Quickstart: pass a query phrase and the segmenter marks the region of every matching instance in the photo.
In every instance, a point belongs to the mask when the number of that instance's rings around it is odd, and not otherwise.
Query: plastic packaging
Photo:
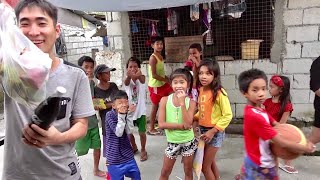
[[[19,103],[27,106],[33,109],[39,105],[46,97],[46,83],[48,79],[52,61],[48,54],[44,53],[27,38],[16,25],[15,19],[15,15],[11,7],[0,2],[0,77],[5,93]]]
[[[56,92],[52,95],[39,104],[39,105],[35,110],[34,114],[32,117],[32,123],[36,124],[43,129],[47,130],[51,125],[57,118],[59,114],[61,106],[62,96],[66,93],[66,89],[63,87],[59,86],[56,88]]]

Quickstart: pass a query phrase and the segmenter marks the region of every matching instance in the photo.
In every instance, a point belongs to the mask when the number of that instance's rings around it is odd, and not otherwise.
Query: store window
[[[220,60],[257,59],[270,58],[270,52],[273,40],[274,16],[274,8],[275,0],[219,0],[209,3],[201,4],[198,6],[187,6],[171,8],[129,12],[130,25],[131,31],[131,46],[132,54],[143,61],[148,60],[153,51],[150,45],[150,37],[153,35],[159,35],[165,38],[167,42],[163,54],[167,62],[184,62],[186,57],[173,57],[169,54],[175,51],[174,46],[177,50],[181,47],[185,48],[184,52],[187,54],[189,44],[200,42],[203,46],[203,50],[204,58],[214,58]],[[173,42],[177,44],[169,44]]]

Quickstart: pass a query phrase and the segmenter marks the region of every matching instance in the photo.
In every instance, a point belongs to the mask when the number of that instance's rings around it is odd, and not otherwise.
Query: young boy
[[[116,84],[112,82],[110,82],[110,72],[117,70],[114,68],[110,68],[104,64],[99,64],[96,68],[94,72],[95,76],[99,81],[99,83],[94,88],[94,98],[100,98],[104,100],[105,106],[107,108],[101,109],[99,109],[99,115],[101,119],[102,130],[103,144],[103,157],[106,157],[106,148],[107,144],[105,136],[106,136],[105,121],[106,113],[111,110],[112,106],[111,99],[111,95],[118,91],[118,88]]]
[[[78,155],[81,156],[87,154],[90,148],[94,149],[93,150],[93,157],[94,167],[93,172],[95,176],[104,177],[105,177],[106,173],[100,170],[99,169],[99,164],[101,152],[100,150],[101,148],[101,143],[98,122],[96,115],[94,115],[88,118],[88,128],[86,136],[76,141],[76,150]],[[84,70],[90,82],[91,95],[94,96],[94,89],[95,83],[93,80],[94,76],[93,74],[95,63],[95,62],[91,57],[87,56],[82,56],[78,61],[78,65]]]
[[[310,152],[314,152],[315,147],[312,143],[308,142],[307,146],[300,145],[300,144],[288,141],[282,138],[272,127],[278,123],[261,108],[261,105],[266,98],[267,88],[267,77],[263,71],[256,69],[250,69],[252,70],[245,71],[240,74],[238,80],[240,91],[248,101],[244,111],[244,139],[246,155],[244,162],[244,179],[248,180],[259,179],[269,179],[271,180],[278,179],[276,160],[270,149],[270,141],[272,141],[275,145],[283,147],[299,153]]]
[[[113,180],[124,179],[124,176],[131,178],[134,180],[141,180],[139,169],[134,158],[133,150],[129,139],[128,135],[132,133],[133,126],[132,113],[135,109],[135,106],[129,106],[128,97],[125,91],[120,90],[114,94],[112,98],[112,110],[107,112],[105,121],[106,131],[106,136],[107,142],[111,145],[106,147],[107,152],[106,154],[107,160],[109,164],[107,168],[111,179]]]
[[[124,88],[126,92],[129,97],[129,103],[130,105],[134,105],[136,106],[136,110],[134,112],[133,116],[133,120],[134,124],[138,126],[138,129],[140,138],[141,146],[141,150],[140,161],[146,161],[148,158],[148,156],[145,148],[146,144],[146,111],[145,94],[146,90],[145,85],[145,76],[141,73],[140,66],[141,68],[140,62],[137,58],[133,57],[131,57],[128,61],[126,66],[127,70],[127,76],[124,82],[125,85]],[[133,134],[130,134],[130,138],[131,144],[133,148],[134,154],[138,151]]]
[[[169,83],[169,78],[165,75],[164,60],[162,56],[161,57],[161,52],[163,49],[163,39],[164,38],[156,36],[158,37],[154,37],[150,40],[152,41],[151,47],[154,49],[154,53],[150,56],[149,61],[148,71],[149,79],[148,88],[150,93],[150,97],[152,104],[152,108],[150,118],[150,128],[148,132],[151,135],[156,135],[160,133],[160,132],[155,129],[155,121],[157,112],[159,105],[159,103],[162,97],[167,96],[172,92],[172,89]]]

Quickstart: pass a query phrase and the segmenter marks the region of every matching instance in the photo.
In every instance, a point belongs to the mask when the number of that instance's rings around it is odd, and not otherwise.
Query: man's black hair
[[[44,11],[50,18],[52,18],[54,25],[58,24],[57,23],[58,17],[58,11],[56,7],[52,4],[49,2],[45,0],[20,0],[20,1],[15,8],[15,13],[18,20],[21,12],[24,8],[38,7]]]
[[[245,71],[240,74],[238,78],[238,82],[240,91],[243,93],[247,93],[249,87],[252,82],[253,81],[257,79],[264,79],[266,82],[267,84],[268,80],[266,74],[262,71],[258,69],[251,69],[246,71]]]
[[[82,56],[80,59],[79,57],[78,64],[80,67],[82,66],[84,62],[93,62],[91,63],[95,64],[95,61],[89,56]]]

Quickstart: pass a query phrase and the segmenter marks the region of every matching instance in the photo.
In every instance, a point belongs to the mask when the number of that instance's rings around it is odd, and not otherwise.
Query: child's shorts
[[[138,127],[138,132],[141,133],[145,133],[146,131],[146,117],[147,116],[143,115],[141,117],[134,121],[133,120],[134,125]]]
[[[78,155],[81,156],[87,154],[90,148],[93,149],[100,149],[101,147],[101,141],[100,139],[99,128],[97,127],[88,130],[86,136],[76,141],[75,147]]]
[[[173,92],[171,91],[173,91],[171,86],[169,85],[171,84],[165,83],[163,86],[159,87],[152,87],[148,86],[149,91],[150,95],[150,99],[153,104],[158,105],[162,97],[167,96]]]
[[[215,147],[221,147],[223,142],[225,138],[225,134],[224,130],[223,132],[218,131],[213,137],[210,142],[207,142],[208,145]],[[209,130],[211,129],[213,128],[211,128],[200,126],[201,135],[202,134],[203,134]]]
[[[180,143],[172,143],[168,142],[168,145],[166,149],[165,148],[165,153],[168,158],[172,159],[176,159],[178,155],[187,156],[192,156],[195,152],[197,148],[198,143],[196,139],[194,137],[194,139],[188,142],[179,144]]]
[[[124,176],[125,176],[134,180],[141,180],[140,172],[135,160],[134,159],[130,161],[122,164],[114,165],[109,165],[107,166],[109,175],[111,179],[112,180],[124,180]]]
[[[253,162],[252,160],[247,157],[245,157],[244,164],[245,168],[244,177],[245,180],[255,180],[259,179],[266,180],[278,180],[279,178],[277,174],[277,167],[267,168],[260,167]]]

